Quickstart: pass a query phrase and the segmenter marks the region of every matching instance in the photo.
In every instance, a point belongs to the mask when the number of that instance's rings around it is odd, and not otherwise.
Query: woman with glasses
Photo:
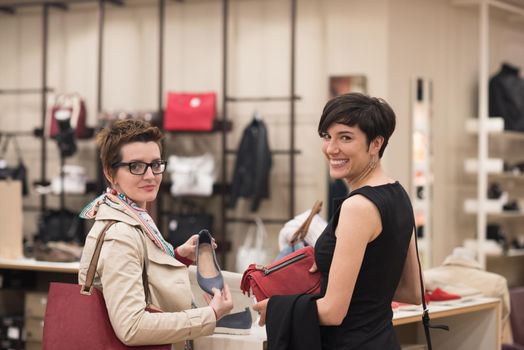
[[[165,240],[147,211],[146,204],[155,200],[167,162],[161,158],[162,150],[160,130],[146,122],[137,120],[116,121],[112,126],[101,130],[96,140],[105,177],[109,186],[105,192],[85,207],[79,216],[96,220],[86,239],[79,270],[79,284],[85,283],[87,270],[93,254],[98,236],[105,230],[105,234],[96,271],[94,286],[100,289],[103,293],[111,323],[118,338],[126,345],[140,345],[173,344],[173,349],[187,349],[190,345],[188,341],[200,336],[212,334],[218,319],[230,312],[233,306],[228,286],[221,291],[214,289],[214,298],[206,297],[210,306],[192,309],[192,295],[187,267],[195,259],[197,234],[175,249]],[[146,271],[146,284],[142,271]]]

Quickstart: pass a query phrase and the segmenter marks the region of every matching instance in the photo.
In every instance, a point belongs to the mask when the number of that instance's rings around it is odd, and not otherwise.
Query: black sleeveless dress
[[[328,277],[336,242],[335,232],[340,214],[340,206],[345,199],[358,194],[363,195],[376,205],[380,213],[383,229],[377,238],[367,245],[361,268],[359,272],[348,312],[340,326],[321,326],[322,350],[334,349],[339,350],[393,350],[401,349],[392,325],[392,315],[391,302],[399,282],[405,261],[414,224],[413,211],[409,197],[399,182],[374,187],[366,186],[351,192],[348,197],[336,200],[335,206],[336,210],[328,225],[317,241],[315,247],[315,257],[318,268],[322,275],[321,294],[325,294],[328,282]]]

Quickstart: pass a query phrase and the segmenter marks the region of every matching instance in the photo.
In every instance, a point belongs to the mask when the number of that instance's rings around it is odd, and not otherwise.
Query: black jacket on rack
[[[499,72],[490,79],[489,86],[489,115],[495,117],[503,117],[505,130],[524,131],[524,80],[519,75],[519,69],[504,62]]]
[[[254,118],[250,124],[245,128],[243,134],[237,153],[231,188],[231,194],[228,205],[229,208],[234,208],[239,197],[252,198],[251,211],[257,211],[259,207],[261,199],[269,197],[269,175],[272,164],[271,154],[268,143],[267,130],[264,122],[260,119]]]

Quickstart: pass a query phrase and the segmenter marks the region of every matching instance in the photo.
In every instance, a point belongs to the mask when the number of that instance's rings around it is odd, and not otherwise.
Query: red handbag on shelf
[[[212,130],[214,121],[216,114],[216,95],[214,92],[206,93],[181,93],[169,92],[167,100],[167,107],[164,116],[164,130],[169,131],[208,131]]]
[[[312,273],[308,272],[314,262],[314,250],[312,246],[307,246],[292,253],[268,265],[264,266],[254,264],[250,264],[248,268],[244,273],[242,278],[240,287],[243,293],[250,295],[250,289],[258,302],[275,295],[310,294],[318,294],[320,291],[320,286],[321,276],[319,271]]]

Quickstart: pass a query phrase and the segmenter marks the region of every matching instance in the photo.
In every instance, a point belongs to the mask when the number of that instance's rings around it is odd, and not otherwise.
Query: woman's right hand
[[[224,283],[224,287],[222,291],[221,291],[216,288],[211,289],[214,293],[213,298],[206,294],[204,296],[209,305],[213,308],[214,312],[215,312],[217,321],[221,318],[229,313],[233,308],[233,303],[230,291],[228,285]]]
[[[318,269],[318,268],[315,261],[314,263],[313,261],[313,265],[310,267],[309,271],[310,273],[314,273],[319,270]]]

